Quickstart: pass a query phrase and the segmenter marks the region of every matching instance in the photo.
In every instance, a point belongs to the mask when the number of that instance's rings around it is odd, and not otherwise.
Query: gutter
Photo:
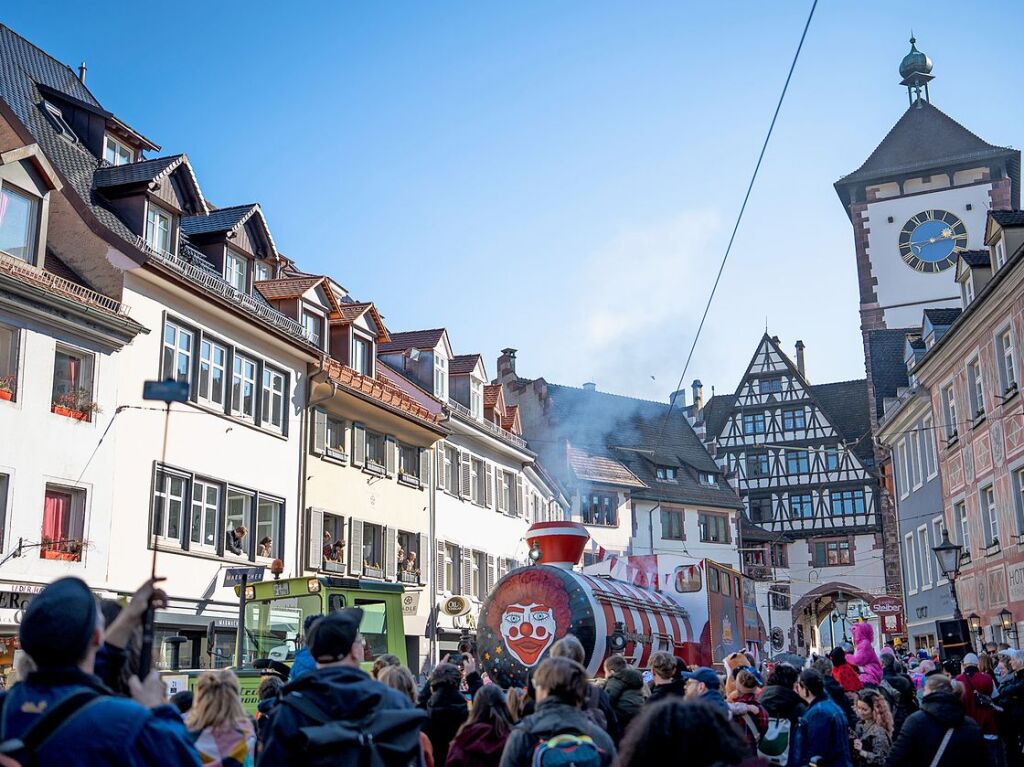
[[[306,489],[308,458],[309,422],[309,413],[314,406],[334,396],[337,390],[337,384],[331,380],[332,390],[330,394],[317,400],[311,400],[313,388],[316,383],[320,382],[325,374],[324,367],[324,359],[321,355],[319,362],[320,369],[311,375],[307,375],[305,404],[302,410],[300,424],[300,456],[298,478],[297,497],[298,515],[296,549],[297,576],[306,570],[302,555],[305,530]]]

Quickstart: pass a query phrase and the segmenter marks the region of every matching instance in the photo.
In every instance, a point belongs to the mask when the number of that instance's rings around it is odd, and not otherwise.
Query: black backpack
[[[0,752],[0,766],[19,765],[23,767],[32,767],[38,764],[38,752],[44,744],[58,729],[91,704],[103,698],[101,694],[93,690],[85,689],[70,695],[42,714],[20,738],[6,738],[6,706],[9,698],[4,700],[4,705],[0,712]]]
[[[304,763],[310,767],[404,767],[420,757],[420,732],[427,715],[420,709],[390,709],[373,706],[353,721],[340,721],[331,717],[313,700],[299,691],[294,691],[282,698],[281,705],[288,705],[314,724],[300,727],[291,744],[305,755]]]

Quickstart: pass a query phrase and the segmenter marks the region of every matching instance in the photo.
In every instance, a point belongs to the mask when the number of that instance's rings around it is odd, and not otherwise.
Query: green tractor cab
[[[402,602],[403,586],[399,584],[329,576],[272,580],[245,585],[244,619],[240,622],[233,667],[240,678],[243,704],[248,712],[255,713],[258,700],[258,688],[271,660],[290,666],[302,642],[304,620],[311,615],[321,615],[354,605],[364,610],[360,630],[366,642],[366,653],[362,666],[369,671],[375,658],[384,654],[393,654],[407,664]],[[169,691],[192,688],[203,669],[171,670],[163,672]],[[241,586],[235,586],[235,593],[242,599]],[[226,657],[226,652],[214,651],[216,657]]]

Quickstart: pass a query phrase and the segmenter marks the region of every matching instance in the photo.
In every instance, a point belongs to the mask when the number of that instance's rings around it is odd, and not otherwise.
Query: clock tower
[[[983,248],[987,211],[1019,207],[1020,190],[1020,151],[989,144],[931,104],[928,86],[933,77],[931,59],[916,48],[916,41],[911,37],[911,50],[900,65],[901,84],[907,87],[909,108],[860,168],[836,181],[835,187],[853,225],[859,284],[862,331],[920,326],[923,308],[957,308],[961,302],[954,275],[958,252]]]

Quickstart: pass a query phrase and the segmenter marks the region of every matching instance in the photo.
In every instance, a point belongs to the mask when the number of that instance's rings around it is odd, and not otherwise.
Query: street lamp
[[[979,653],[983,646],[983,642],[982,619],[975,613],[973,613],[967,617],[971,631],[977,634],[979,645]]]
[[[950,591],[954,604],[954,619],[959,620],[963,618],[959,605],[955,585],[955,580],[960,570],[960,558],[963,547],[951,542],[949,538],[948,530],[944,528],[941,543],[933,548],[941,570],[949,582]]]
[[[1005,606],[998,614],[1004,633],[1013,633],[1016,639],[1017,630],[1014,624],[1013,615]]]
[[[850,598],[840,590],[833,599],[837,613],[842,623],[842,641],[846,642],[848,639],[846,626],[846,622]]]

